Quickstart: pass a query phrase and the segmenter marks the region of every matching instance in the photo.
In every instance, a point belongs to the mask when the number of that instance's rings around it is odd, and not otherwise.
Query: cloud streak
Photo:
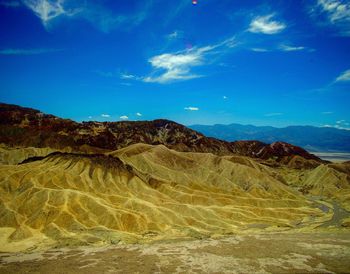
[[[321,10],[321,12],[327,16],[329,23],[335,26],[340,29],[342,35],[349,36],[350,36],[350,2],[348,1],[334,0],[318,0],[317,3],[317,8]]]
[[[334,126],[335,128],[348,130],[350,129],[349,126],[350,124],[344,119],[336,121],[335,125]]]
[[[335,82],[346,82],[350,81],[350,69],[348,70],[347,70],[342,73],[336,78]]]
[[[269,52],[279,51],[286,52],[305,51],[303,50],[314,51],[311,49],[309,49],[303,46],[294,46],[285,44],[281,44],[272,48],[250,48],[251,51],[264,53]]]
[[[63,0],[54,1],[42,0],[23,0],[23,4],[33,12],[42,22],[45,26],[47,26],[49,22],[55,18],[63,15],[66,16],[72,16],[78,12],[78,10],[70,9],[69,10],[64,7],[65,1]]]
[[[259,33],[266,34],[270,35],[279,33],[284,30],[287,27],[284,23],[273,20],[274,14],[268,14],[270,15],[263,16],[259,16],[253,19],[251,22],[248,30],[253,33]]]
[[[137,77],[137,76],[130,74],[122,73],[121,75],[120,73],[120,78],[125,80],[129,80],[136,79]]]
[[[97,28],[103,32],[107,33],[117,28],[122,27],[125,29],[133,28],[143,22],[147,17],[153,3],[152,1],[142,5],[134,13],[124,14],[118,14],[106,7],[100,2],[77,0],[22,0],[23,5],[32,11],[42,22],[45,28],[49,29],[52,25],[52,22],[56,19],[68,19],[79,18],[88,21]]]
[[[176,39],[180,36],[182,36],[182,32],[176,30],[166,36],[168,40],[172,40]]]
[[[197,111],[200,109],[197,107],[186,107],[183,109],[190,111]]]
[[[193,79],[198,78],[203,76],[192,72],[191,70],[192,68],[208,64],[205,57],[210,54],[217,54],[221,53],[225,50],[235,47],[236,43],[234,38],[230,38],[220,43],[197,48],[193,48],[186,50],[173,53],[166,53],[155,56],[149,59],[149,62],[152,66],[154,70],[152,74],[148,76],[141,78],[144,82],[153,83],[158,83],[163,84],[172,82],[177,81],[181,81]]]
[[[292,46],[283,44],[281,45],[280,46],[280,50],[288,52],[293,51],[300,51],[305,50],[305,47],[301,46]]]
[[[251,48],[252,51],[257,52],[269,52],[269,50],[264,48]]]

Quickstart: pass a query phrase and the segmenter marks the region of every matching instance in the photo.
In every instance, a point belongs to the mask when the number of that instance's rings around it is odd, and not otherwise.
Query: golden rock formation
[[[178,152],[161,145],[155,146],[142,144],[137,144],[116,151],[103,154],[82,154],[63,152],[51,153],[52,149],[7,149],[3,146],[0,171],[0,249],[10,251],[22,250],[34,245],[76,245],[98,243],[139,242],[150,240],[193,237],[197,238],[236,233],[263,228],[270,230],[278,229],[314,227],[331,218],[331,211],[321,210],[319,203],[307,197],[287,184],[303,187],[307,186],[312,194],[318,194],[317,178],[321,178],[319,184],[335,174],[328,182],[337,186],[336,176],[342,183],[339,187],[346,190],[347,175],[331,167],[322,165],[312,170],[306,170],[306,175],[297,170],[289,177],[279,169],[269,167],[246,157],[234,156],[219,157],[209,153]],[[342,203],[349,204],[346,198]]]

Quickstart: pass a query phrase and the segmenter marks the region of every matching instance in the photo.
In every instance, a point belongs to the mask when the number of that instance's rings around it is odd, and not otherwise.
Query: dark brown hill
[[[37,110],[8,104],[0,104],[0,143],[4,143],[8,145],[15,146],[51,147],[60,149],[70,147],[74,150],[86,150],[86,145],[96,152],[97,149],[108,150],[116,150],[133,144],[140,143],[155,145],[162,144],[172,149],[185,152],[206,152],[218,155],[230,155],[235,154],[264,159],[268,159],[272,158],[278,161],[297,155],[310,160],[320,161],[320,159],[301,148],[286,143],[278,142],[269,145],[256,141],[239,141],[231,143],[213,138],[209,138],[200,133],[172,121],[162,119],[151,121],[96,122],[86,122],[78,123],[74,121],[66,119],[62,119],[52,115],[45,114]]]

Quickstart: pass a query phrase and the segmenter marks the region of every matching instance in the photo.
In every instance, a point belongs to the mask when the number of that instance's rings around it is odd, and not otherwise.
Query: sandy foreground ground
[[[187,241],[171,241],[149,244],[119,245],[99,247],[89,247],[54,249],[39,252],[19,253],[0,253],[0,273],[350,273],[350,232],[318,232],[316,233],[283,233],[244,235],[239,235],[216,239],[207,239]]]

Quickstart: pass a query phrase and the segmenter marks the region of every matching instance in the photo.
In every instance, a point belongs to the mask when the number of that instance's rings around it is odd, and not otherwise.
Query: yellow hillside
[[[303,227],[318,223],[330,218],[330,213],[323,212],[315,202],[308,200],[300,193],[286,185],[278,178],[282,176],[276,171],[244,157],[220,157],[209,154],[176,152],[161,145],[157,146],[138,144],[103,155],[61,153],[50,155],[42,159],[34,159],[23,164],[0,164],[0,250],[20,250],[39,245],[67,245],[145,241],[152,239],[167,239],[181,237],[202,237],[240,232],[250,229],[263,228],[274,228]]]

